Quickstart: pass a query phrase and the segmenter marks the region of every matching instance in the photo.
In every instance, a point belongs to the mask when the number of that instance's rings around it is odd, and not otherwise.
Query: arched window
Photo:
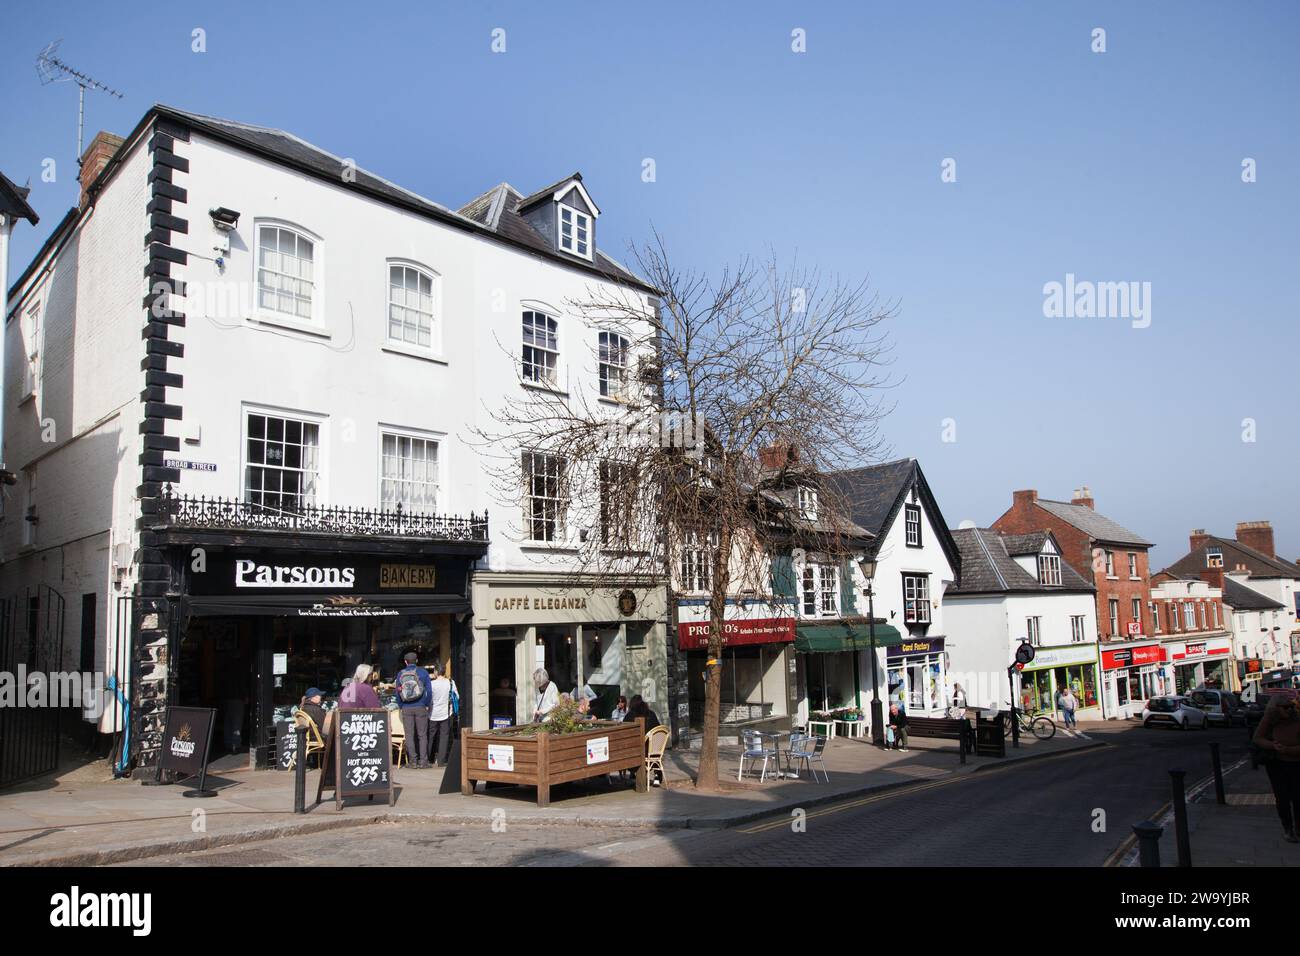
[[[310,322],[315,320],[315,307],[317,300],[317,257],[316,240],[291,227],[275,223],[260,223],[258,227],[257,289],[259,308]]]
[[[391,343],[431,350],[435,348],[436,298],[436,275],[414,264],[390,262],[388,268],[388,298],[387,339]]]

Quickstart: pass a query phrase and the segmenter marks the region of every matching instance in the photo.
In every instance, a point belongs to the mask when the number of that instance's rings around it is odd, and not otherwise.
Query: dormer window
[[[592,259],[591,244],[591,216],[562,203],[558,207],[558,245],[560,250],[588,259]]]
[[[802,485],[798,490],[798,504],[801,515],[807,520],[816,521],[818,514],[818,495],[816,490]]]
[[[1214,546],[1207,548],[1206,557],[1206,568],[1223,568],[1223,556],[1221,547]]]
[[[1051,586],[1060,586],[1061,580],[1060,559],[1058,555],[1040,554],[1038,558],[1038,575],[1040,584]]]

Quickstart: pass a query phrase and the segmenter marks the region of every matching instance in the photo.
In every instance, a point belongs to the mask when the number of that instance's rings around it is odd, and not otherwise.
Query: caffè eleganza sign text
[[[586,610],[588,606],[586,595],[568,595],[558,596],[526,595],[517,597],[498,597],[494,599],[494,610]]]

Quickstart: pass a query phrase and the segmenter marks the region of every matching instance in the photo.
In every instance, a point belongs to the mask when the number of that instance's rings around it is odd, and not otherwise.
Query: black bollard
[[[1185,791],[1185,782],[1186,770],[1170,770],[1172,789],[1172,800],[1174,812],[1178,867],[1192,867]]]
[[[294,730],[296,736],[295,747],[295,784],[294,813],[305,813],[306,754],[306,727],[300,726]]]
[[[1163,828],[1149,820],[1133,825],[1133,830],[1138,838],[1140,867],[1160,867],[1159,840],[1163,834]]]
[[[1210,744],[1212,763],[1215,783],[1216,801],[1219,805],[1226,805],[1226,798],[1220,752],[1220,745],[1217,741]]]

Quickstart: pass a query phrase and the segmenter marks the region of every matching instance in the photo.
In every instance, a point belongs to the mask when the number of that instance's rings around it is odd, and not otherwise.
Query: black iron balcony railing
[[[178,528],[222,530],[248,530],[327,534],[347,536],[422,538],[452,541],[488,541],[488,515],[471,514],[466,518],[405,511],[399,504],[392,510],[306,505],[297,505],[291,510],[273,508],[236,499],[178,494],[167,483],[160,499],[159,516],[165,524]]]

